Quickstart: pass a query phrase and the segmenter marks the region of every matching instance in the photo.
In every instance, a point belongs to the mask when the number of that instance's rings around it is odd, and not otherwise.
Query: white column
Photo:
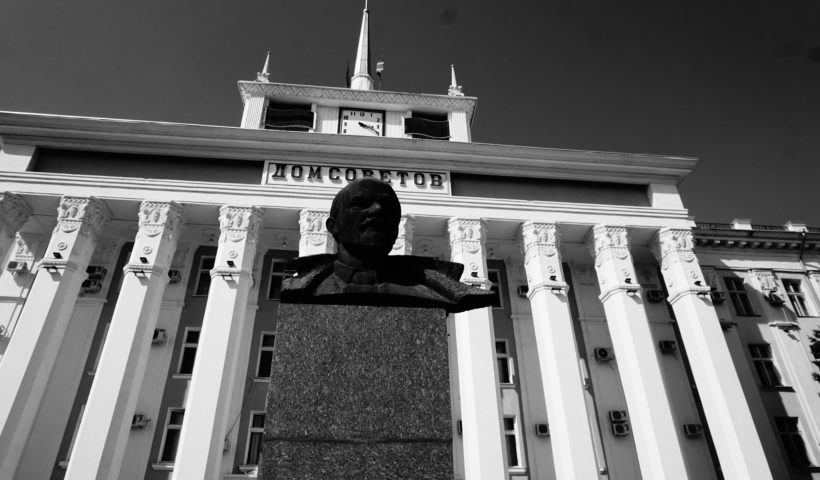
[[[661,265],[662,274],[669,293],[668,300],[673,308],[682,340],[686,348],[687,355],[724,476],[728,479],[772,479],[767,461],[720,325],[720,321],[712,304],[710,291],[693,250],[693,235],[691,230],[664,228],[659,231],[653,241],[652,250]]]
[[[465,478],[469,480],[495,480],[507,478],[502,431],[502,410],[495,353],[495,336],[491,309],[488,307],[455,314],[454,324],[462,418]],[[479,219],[452,218],[447,222],[451,248],[451,260],[465,265],[462,282],[487,288],[487,274],[485,249],[486,223]]]
[[[164,291],[168,281],[168,269],[175,251],[178,238],[184,223],[182,206],[174,202],[142,201],[139,212],[139,227],[130,258],[124,269],[122,285],[99,361],[96,373],[70,459],[65,478],[69,480],[107,479],[118,478],[126,448],[131,422],[139,395],[151,346],[151,340],[158,316]]]
[[[226,206],[220,208],[220,219],[221,234],[203,321],[196,358],[187,397],[184,419],[172,479],[216,479],[220,477],[226,433],[235,414],[230,404],[237,375],[245,375],[238,371],[239,356],[248,354],[239,348],[244,332],[253,327],[245,321],[255,252],[262,223],[262,210],[255,207]]]
[[[250,95],[244,98],[245,103],[244,108],[241,126],[242,128],[255,129],[261,129],[264,113],[265,97],[263,96]]]
[[[640,294],[640,289],[629,249],[629,241],[626,226],[595,225],[588,245],[595,258],[595,266],[607,321],[622,382],[643,479],[684,479],[688,478],[677,430],[681,427],[674,423],[669,401],[663,382],[662,374],[648,320]]]
[[[307,256],[319,254],[332,254],[336,253],[337,249],[336,243],[331,234],[327,231],[325,223],[330,213],[326,211],[312,210],[301,210],[299,222],[300,229],[299,256]]]
[[[56,362],[57,356],[64,339],[81,284],[87,276],[85,272],[101,231],[110,217],[110,212],[104,202],[92,197],[63,197],[60,202],[57,221],[45,258],[40,261],[29,298],[35,300],[26,302],[11,341],[0,364],[0,462],[0,478],[14,478],[25,445]]]
[[[28,220],[32,212],[31,209],[22,197],[9,192],[0,192],[0,262],[4,262],[0,266],[0,271],[4,270],[6,266],[5,260],[15,241],[16,234],[20,229]]]
[[[448,114],[450,133],[450,141],[459,142],[471,142],[470,127],[467,118],[467,111],[453,111]]]
[[[586,406],[583,381],[579,367],[579,356],[567,294],[568,286],[564,279],[559,248],[559,230],[555,224],[527,222],[522,225],[522,236],[525,253],[525,262],[537,352],[550,427],[550,433],[557,480],[595,479],[598,475],[592,428]]]
[[[407,214],[401,216],[398,232],[398,236],[389,255],[412,255],[412,247],[415,229],[415,218],[411,215],[405,215]]]

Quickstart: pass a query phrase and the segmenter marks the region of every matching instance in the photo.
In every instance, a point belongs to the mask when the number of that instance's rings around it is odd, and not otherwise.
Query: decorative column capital
[[[0,232],[4,232],[8,236],[13,237],[28,220],[32,212],[31,208],[22,197],[10,192],[0,192]]]
[[[223,243],[227,241],[236,242],[246,241],[250,244],[256,244],[258,240],[262,227],[262,222],[263,212],[261,208],[253,206],[239,206],[223,205],[219,211],[219,220],[221,233],[219,242]]]
[[[596,267],[604,260],[607,260],[613,257],[620,259],[626,259],[630,256],[629,249],[629,238],[628,229],[624,226],[619,226],[603,225],[599,224],[594,226],[587,238],[587,245],[592,255],[596,260]]]
[[[141,203],[139,210],[139,229],[135,238],[135,243],[128,263],[124,266],[123,271],[127,273],[132,272],[139,276],[145,276],[149,273],[159,275],[167,281],[168,277],[165,274],[171,263],[178,238],[185,225],[184,207],[176,202],[151,201],[147,200]]]
[[[398,229],[398,236],[389,255],[408,255],[412,254],[412,247],[415,230],[415,217],[408,214],[406,214],[401,216],[401,217]]]
[[[540,291],[545,290],[555,294],[566,294],[569,285],[564,281],[559,249],[560,243],[560,231],[557,225],[553,223],[543,223],[528,221],[521,226],[521,238],[525,252],[524,261],[529,291],[527,296],[531,298]]]
[[[709,298],[712,288],[705,282],[705,278],[694,253],[694,237],[691,229],[662,228],[654,236],[650,245],[651,250],[661,266],[662,273],[669,293],[669,301],[673,303],[683,295],[688,294],[694,294],[704,298]]]
[[[694,239],[692,231],[688,229],[661,228],[653,237],[650,247],[652,251],[659,263],[666,262],[668,257],[673,257],[681,261],[690,262],[695,260],[694,250]]]
[[[485,288],[489,288],[486,271],[486,257],[484,244],[486,237],[486,221],[478,218],[461,218],[455,217],[448,220],[447,227],[451,250],[451,260],[465,265],[465,269],[461,281],[468,284]]]
[[[111,213],[105,202],[94,197],[63,196],[58,207],[57,225],[54,232],[71,233],[77,231],[83,236],[95,242],[110,219]]]
[[[633,296],[639,295],[641,290],[636,274],[630,253],[630,246],[628,230],[625,226],[599,225],[593,227],[587,239],[587,245],[595,260],[595,267],[601,293],[600,297],[603,302],[614,293],[623,292]]]
[[[326,225],[326,221],[329,216],[329,212],[325,211],[304,209],[300,211],[299,225],[300,227],[300,239],[299,246],[300,256],[322,253],[334,253],[336,250],[336,243],[332,236],[327,230]]]
[[[168,240],[173,239],[177,239],[184,227],[185,219],[183,206],[176,202],[168,202],[152,201],[146,200],[141,203],[139,211],[139,233],[149,237],[154,237],[161,234],[164,239]]]

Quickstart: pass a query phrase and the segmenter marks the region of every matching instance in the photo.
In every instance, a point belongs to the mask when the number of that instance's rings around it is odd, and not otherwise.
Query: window
[[[285,131],[298,131],[307,132],[314,128],[314,113],[311,109],[311,105],[299,105],[269,102],[265,117],[264,128],[267,129]]]
[[[277,300],[280,298],[282,281],[286,277],[294,276],[295,271],[287,268],[287,261],[283,259],[273,259],[271,263],[270,276],[267,299],[270,300]]]
[[[776,426],[787,455],[790,466],[805,467],[812,466],[799,426],[798,417],[775,417]]]
[[[519,453],[519,446],[517,422],[515,416],[505,416],[503,420],[504,433],[504,437],[507,449],[507,457],[508,467],[523,467]]]
[[[805,300],[805,295],[801,288],[801,281],[797,279],[783,279],[783,284],[794,311],[797,316],[809,316],[809,312]]]
[[[159,462],[174,462],[177,451],[185,410],[178,408],[169,408],[164,436],[160,450]]]
[[[507,339],[497,339],[495,342],[496,353],[498,369],[499,381],[500,384],[512,384],[514,377],[513,358],[509,355]]]
[[[503,304],[501,292],[502,285],[500,271],[497,269],[488,269],[488,280],[490,283],[490,289],[493,293],[493,299],[492,308],[503,308]]]
[[[448,140],[450,137],[449,123],[447,114],[429,114],[413,112],[412,117],[404,118],[405,133],[410,135],[414,138],[441,140]]]
[[[246,465],[254,465],[258,464],[260,455],[262,450],[265,419],[265,412],[251,412],[248,439],[246,453]]]
[[[211,279],[210,270],[214,268],[215,262],[215,256],[202,256],[200,259],[200,263],[197,275],[197,280],[194,295],[197,296],[207,296],[210,287]]]
[[[755,314],[745,288],[743,279],[735,277],[728,277],[724,278],[729,296],[737,315],[740,316],[752,316]]]
[[[178,372],[179,374],[188,375],[192,374],[197,350],[200,332],[200,328],[186,328],[183,340],[180,357]]]
[[[761,386],[770,387],[782,386],[781,379],[773,361],[771,347],[769,344],[764,343],[762,344],[748,344],[755,369],[760,380]]]
[[[257,371],[256,377],[270,377],[272,360],[273,360],[273,351],[275,335],[271,333],[264,333],[263,331],[260,343],[259,352]]]

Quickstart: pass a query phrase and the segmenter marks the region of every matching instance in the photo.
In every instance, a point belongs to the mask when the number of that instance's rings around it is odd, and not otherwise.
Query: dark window
[[[501,293],[502,284],[500,272],[498,269],[488,269],[488,280],[490,283],[490,289],[493,293],[493,299],[492,308],[503,308],[503,305]]]
[[[504,417],[503,422],[505,439],[507,448],[508,464],[509,467],[520,467],[521,465],[520,459],[518,453],[518,434],[516,426],[516,417]]]
[[[737,315],[740,316],[751,316],[755,314],[750,301],[748,294],[745,288],[743,279],[734,277],[724,278],[730,298]]]
[[[198,346],[198,342],[200,331],[197,327],[196,329],[190,328],[185,330],[185,337],[183,341],[178,372],[180,374],[188,375],[192,374]]]
[[[174,462],[177,451],[185,409],[169,409],[168,419],[166,425],[165,437],[160,457],[160,462]]]
[[[804,467],[813,466],[809,458],[803,437],[799,428],[798,417],[775,417],[775,422],[786,452],[790,465],[800,467]]]
[[[801,287],[801,281],[796,279],[784,279],[783,284],[794,311],[797,316],[809,316],[809,312],[805,300],[805,295]]]
[[[280,298],[282,282],[285,277],[293,276],[295,271],[286,267],[287,261],[283,259],[273,259],[271,262],[271,266],[268,291],[267,300],[277,300]]]
[[[250,465],[254,465],[258,464],[260,455],[262,450],[262,442],[264,430],[265,414],[261,413],[252,412],[249,430],[249,436],[246,461],[246,464]]]
[[[196,296],[207,296],[211,282],[210,270],[214,268],[215,262],[215,257],[211,256],[203,256],[200,260],[200,264],[197,275],[197,282],[194,294]]]
[[[512,358],[509,354],[507,341],[503,339],[499,339],[495,341],[496,354],[498,367],[499,383],[502,384],[509,384],[513,383],[514,369],[513,370]]]
[[[272,360],[273,360],[273,351],[275,336],[274,334],[267,333],[263,333],[260,344],[258,365],[257,370],[257,377],[270,377]]]
[[[780,377],[773,360],[771,348],[769,344],[763,343],[761,344],[750,344],[748,345],[756,372],[757,372],[761,385],[765,387],[773,387],[782,385]]]
[[[298,131],[307,132],[314,128],[314,113],[311,109],[311,105],[299,105],[278,103],[270,102],[267,107],[264,126],[265,129],[288,131]]]
[[[446,114],[428,114],[413,112],[413,116],[405,118],[405,134],[408,134],[415,138],[442,140],[446,140],[450,138],[449,122]]]

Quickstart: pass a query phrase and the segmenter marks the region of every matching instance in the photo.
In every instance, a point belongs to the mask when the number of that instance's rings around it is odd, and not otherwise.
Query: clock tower
[[[454,67],[451,66],[451,84],[446,94],[421,94],[375,90],[373,78],[370,73],[369,11],[366,5],[363,13],[354,71],[348,88],[299,85],[271,82],[269,70],[270,52],[266,58],[262,73],[258,73],[255,81],[239,81],[238,85],[244,104],[241,128],[359,136],[364,137],[383,137],[462,142],[471,142],[470,128],[477,101],[475,97],[465,96],[456,82]]]

